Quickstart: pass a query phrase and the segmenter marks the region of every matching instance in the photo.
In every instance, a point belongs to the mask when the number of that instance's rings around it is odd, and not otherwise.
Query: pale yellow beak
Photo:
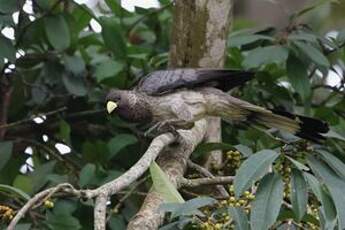
[[[106,106],[108,114],[109,113],[110,114],[119,106],[113,101],[108,101]]]

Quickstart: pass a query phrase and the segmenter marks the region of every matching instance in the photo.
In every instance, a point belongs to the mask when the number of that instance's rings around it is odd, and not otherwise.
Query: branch
[[[210,178],[214,177],[214,175],[206,169],[190,160],[188,160],[187,163],[189,168],[193,169],[194,170],[207,177],[212,177]]]
[[[190,160],[188,160],[187,165],[188,163],[188,167],[193,169],[197,171],[203,175],[207,177],[214,178],[215,178],[215,176],[205,168],[195,163]],[[223,186],[219,185],[215,186],[217,187],[219,194],[225,197],[229,196],[228,192],[226,190]]]
[[[172,143],[176,139],[173,134],[169,133],[165,133],[153,139],[153,140],[147,150],[138,162],[135,164],[127,171],[115,180],[109,182],[94,190],[90,190],[88,193],[88,197],[91,198],[96,196],[104,191],[110,195],[112,195],[125,188],[144,174],[149,167],[152,162],[156,159],[158,155],[163,149],[165,147]]]
[[[7,230],[14,230],[16,225],[19,221],[22,217],[23,218],[28,211],[35,206],[40,206],[36,204],[42,204],[44,200],[48,199],[50,197],[54,194],[58,192],[62,191],[75,196],[79,196],[80,192],[74,189],[72,185],[65,183],[63,183],[51,188],[45,190],[38,193],[32,198],[18,211],[16,215],[11,221],[7,228]]]
[[[31,118],[25,118],[21,120],[16,121],[11,123],[5,124],[0,126],[0,129],[5,128],[9,128],[17,126],[23,124],[23,123],[32,122],[34,117],[29,117]],[[67,110],[67,107],[63,107],[46,113],[38,114],[37,113],[38,118],[40,116],[48,116],[46,117],[53,115]]]
[[[13,230],[18,222],[29,210],[29,209],[55,194],[60,191],[62,191],[68,195],[71,195],[86,199],[90,199],[96,197],[94,213],[95,220],[95,229],[105,229],[106,219],[106,203],[109,197],[114,194],[125,188],[135,181],[147,171],[152,161],[154,161],[163,148],[175,141],[174,135],[170,133],[165,133],[153,139],[147,150],[140,160],[126,172],[114,180],[109,182],[94,190],[77,190],[72,187],[72,185],[64,183],[40,192],[32,198],[21,208],[13,219],[8,227],[8,230]]]
[[[203,178],[191,179],[181,178],[179,181],[179,187],[195,187],[203,185],[214,185],[225,184],[223,185],[229,184],[233,182],[234,178],[233,176],[222,176],[218,177],[208,178]]]
[[[182,178],[187,168],[187,162],[191,154],[194,150],[197,145],[202,141],[207,129],[207,123],[205,119],[203,119],[196,122],[194,127],[190,130],[178,130],[180,137],[178,145],[161,154],[157,162],[165,173],[173,185],[177,187],[179,178]],[[157,229],[161,224],[163,220],[164,214],[160,213],[157,211],[159,207],[164,201],[162,195],[154,191],[150,191],[147,196],[141,208],[137,214],[133,218],[128,225],[127,229],[132,230],[140,229],[141,230],[146,230]]]

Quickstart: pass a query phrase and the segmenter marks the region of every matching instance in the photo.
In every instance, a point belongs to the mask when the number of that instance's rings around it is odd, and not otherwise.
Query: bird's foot
[[[174,135],[177,136],[179,135],[176,129],[173,125],[175,120],[167,120],[165,121],[159,122],[155,124],[146,131],[144,135],[147,137],[147,136],[151,136],[152,133],[156,132],[159,134],[166,132],[170,132]]]

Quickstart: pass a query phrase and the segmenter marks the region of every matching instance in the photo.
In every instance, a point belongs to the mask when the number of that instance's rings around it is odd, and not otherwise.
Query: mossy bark
[[[231,25],[233,0],[189,0],[187,1],[175,1],[174,19],[172,31],[170,51],[170,62],[169,64],[171,68],[184,67],[223,68],[226,56],[226,48],[227,36]],[[205,137],[205,142],[221,142],[221,128],[220,119],[216,118],[208,118],[209,127]],[[212,164],[216,167],[222,164],[222,155],[221,151],[213,151],[208,156],[205,163],[205,167],[209,169]]]

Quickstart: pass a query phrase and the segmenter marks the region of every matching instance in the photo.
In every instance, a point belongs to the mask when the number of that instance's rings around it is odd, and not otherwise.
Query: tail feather
[[[254,121],[265,126],[280,129],[291,133],[302,138],[317,142],[326,138],[321,134],[327,133],[329,130],[328,124],[326,122],[313,118],[292,114],[287,112],[266,110],[267,112],[261,111],[263,112],[255,112],[253,117]]]
[[[329,129],[328,124],[325,122],[317,119],[304,116],[296,115],[286,112],[266,109],[262,107],[254,105],[250,103],[231,96],[216,89],[211,90],[207,89],[206,93],[211,93],[218,96],[218,102],[211,105],[212,111],[210,115],[215,116],[220,116],[227,121],[237,121],[260,124],[270,128],[275,128],[289,132],[297,136],[317,142],[326,138],[322,134],[328,133]]]

